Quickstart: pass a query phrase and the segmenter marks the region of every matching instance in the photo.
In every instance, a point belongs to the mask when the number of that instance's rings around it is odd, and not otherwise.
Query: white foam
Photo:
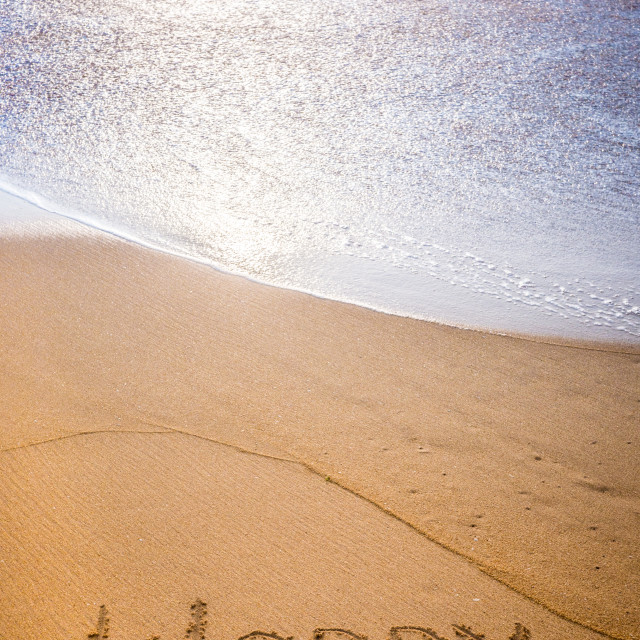
[[[640,340],[639,297],[637,138],[638,102],[628,98],[628,88],[639,72],[628,54],[636,29],[615,1],[565,3],[544,22],[531,21],[529,11],[502,3],[445,0],[437,6],[456,10],[424,13],[418,3],[269,0],[256,4],[237,0],[219,8],[192,2],[179,20],[169,0],[158,0],[151,9],[143,2],[126,11],[111,3],[89,24],[63,3],[39,3],[36,14],[51,27],[49,41],[70,45],[44,48],[30,39],[31,19],[21,21],[20,9],[6,24],[8,35],[1,53],[12,68],[0,66],[0,104],[2,119],[0,157],[5,189],[43,209],[150,247],[177,254],[261,281],[410,316],[496,330],[607,340]],[[125,69],[113,63],[122,50],[109,33],[127,41],[130,62]],[[483,33],[490,28],[492,43],[473,37],[451,40],[446,33]],[[575,73],[556,84],[553,73],[570,63]],[[285,72],[273,60],[297,60]],[[212,47],[211,18],[220,26]],[[83,69],[81,96],[74,72]],[[48,66],[30,65],[42,55]],[[44,96],[57,95],[54,110]]]

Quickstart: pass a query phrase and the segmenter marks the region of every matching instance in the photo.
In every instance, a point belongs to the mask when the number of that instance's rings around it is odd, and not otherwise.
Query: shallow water
[[[263,0],[116,2],[81,0],[60,2],[0,0],[0,171],[3,189],[85,222],[261,280],[391,312],[467,326],[567,337],[640,342],[640,128],[640,4],[629,1],[499,1]]]

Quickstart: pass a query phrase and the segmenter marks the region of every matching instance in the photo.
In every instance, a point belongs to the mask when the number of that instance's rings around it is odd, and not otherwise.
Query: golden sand
[[[32,223],[28,232],[0,237],[0,478],[0,638],[81,640],[107,626],[112,639],[200,637],[234,640],[257,629],[303,640],[322,627],[326,640],[345,640],[350,632],[376,640],[468,637],[484,632],[488,640],[563,639],[640,638],[639,465],[640,354],[551,344],[457,329],[393,316],[257,284],[62,221]]]

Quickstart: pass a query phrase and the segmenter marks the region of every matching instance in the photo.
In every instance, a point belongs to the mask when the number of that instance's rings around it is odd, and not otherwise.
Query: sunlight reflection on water
[[[0,53],[0,171],[13,188],[25,188],[42,195],[73,215],[258,279],[403,314],[466,325],[582,337],[640,340],[638,171],[639,167],[639,9],[622,1],[559,0],[546,2],[329,0],[321,3],[282,0],[172,1],[100,3],[88,0],[61,3],[0,0],[2,47]]]

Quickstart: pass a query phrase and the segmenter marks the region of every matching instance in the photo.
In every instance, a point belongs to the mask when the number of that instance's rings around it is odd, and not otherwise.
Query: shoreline
[[[507,637],[516,621],[526,625],[536,638],[592,638],[587,627],[617,638],[637,638],[640,611],[634,597],[638,587],[636,513],[640,498],[637,431],[638,354],[552,344],[413,320],[255,282],[109,236],[77,223],[50,220],[21,235],[2,236],[0,292],[4,382],[0,391],[0,415],[4,424],[1,462],[8,481],[5,515],[16,529],[1,531],[4,548],[20,559],[16,585],[3,596],[18,618],[0,619],[3,634],[36,638],[40,632],[34,621],[26,636],[19,626],[30,606],[72,635],[105,604],[123,630],[152,629],[151,620],[134,614],[127,598],[158,599],[172,629],[182,624],[165,603],[228,597],[191,592],[185,571],[206,591],[217,573],[248,579],[248,565],[222,562],[206,532],[212,527],[227,550],[237,545],[264,579],[289,563],[308,578],[326,570],[328,583],[288,589],[293,613],[275,596],[252,618],[247,593],[225,602],[239,611],[225,616],[224,633],[246,633],[251,625],[296,631],[335,622],[373,635],[396,624],[466,624]],[[359,581],[304,543],[320,520],[327,530],[330,548],[357,559]],[[408,617],[378,619],[362,604],[380,587],[375,571],[389,572],[399,553],[414,559],[384,587],[384,610]],[[204,472],[215,458],[227,476],[221,507],[210,507],[204,497],[214,491]],[[253,528],[274,520],[268,536],[240,543],[227,534],[257,513]],[[138,559],[128,541],[139,521],[146,537],[158,531],[155,549]],[[279,476],[283,458],[317,471],[315,480],[296,472],[284,483]],[[455,620],[455,593],[464,584],[479,596],[480,608],[470,594]],[[236,448],[227,455],[193,447],[195,438]],[[206,570],[179,555],[183,544],[199,553]],[[395,555],[385,555],[390,527],[402,542]],[[115,521],[86,497],[100,496],[118,516]],[[323,611],[302,611],[314,594],[321,594]],[[434,584],[416,587],[427,567],[439,576]],[[176,568],[157,569],[156,560],[176,554]],[[284,504],[297,484],[302,492],[289,513]],[[367,522],[363,547],[348,542]],[[52,592],[51,603],[37,603],[38,588]],[[78,605],[81,590],[96,594],[91,603]],[[60,576],[71,572],[73,587],[64,592]],[[565,627],[551,611],[585,626]],[[175,519],[161,505],[164,499],[183,515]],[[292,519],[291,533],[277,528],[282,517]],[[341,593],[350,614],[328,593]],[[153,564],[160,577],[141,578]],[[260,454],[250,464],[241,450]],[[282,504],[270,504],[275,486]],[[69,513],[65,516],[50,512],[52,504]],[[24,555],[45,571],[33,572]],[[263,558],[265,543],[276,560]],[[188,541],[175,537],[165,519]],[[97,602],[105,591],[114,602]],[[247,512],[241,501],[253,492]],[[166,485],[163,468],[177,486]],[[409,525],[422,541],[403,531]],[[77,533],[68,523],[84,522]],[[398,519],[398,531],[384,513]],[[97,558],[109,557],[117,570]],[[105,571],[116,585],[105,585]],[[419,618],[420,605],[431,613]],[[70,486],[70,500],[60,490]]]
[[[94,223],[75,214],[56,211],[55,205],[26,190],[8,190],[10,183],[0,182],[0,206],[6,207],[6,200],[17,202],[21,214],[33,219],[39,217],[67,220],[73,225],[78,225],[138,246],[206,266],[222,274],[238,277],[259,285],[305,294],[321,300],[356,306],[377,313],[471,331],[561,346],[635,354],[640,352],[640,339],[616,340],[601,340],[586,338],[568,337],[550,333],[533,333],[495,329],[485,326],[466,325],[462,323],[447,322],[428,317],[409,315],[355,301],[328,297],[310,290],[271,283],[246,274],[233,272],[209,259],[201,258],[184,253],[177,249],[156,244],[118,230]],[[7,225],[0,225],[0,237],[6,229]]]

